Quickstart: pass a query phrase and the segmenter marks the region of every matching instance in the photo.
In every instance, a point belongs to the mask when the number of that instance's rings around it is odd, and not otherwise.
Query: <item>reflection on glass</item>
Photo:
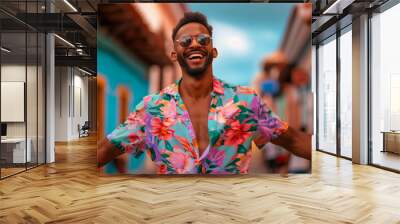
[[[2,56],[1,61],[1,122],[6,125],[6,135],[1,139],[2,174],[2,178],[25,170],[26,162],[31,160],[30,141],[27,145],[26,136],[25,103],[26,75],[26,32],[2,32],[1,37],[1,46],[9,51],[1,51]]]
[[[45,164],[45,68],[44,70],[45,64],[45,56],[46,58],[45,49],[45,35],[39,32],[38,39],[39,37],[38,44],[38,75],[37,79],[38,85],[37,87],[38,91],[38,106],[37,104],[38,110],[38,132],[37,141],[38,157],[37,155],[38,164]]]
[[[340,70],[341,68],[340,77],[340,107],[341,135],[340,139],[341,145],[340,147],[341,151],[341,155],[350,158],[352,157],[352,35],[351,30],[341,35],[340,40]]]
[[[26,81],[27,89],[27,93],[26,97],[27,105],[27,140],[31,153],[27,165],[28,168],[33,167],[37,165],[38,150],[37,143],[37,81],[38,69],[37,65],[38,61],[38,52],[37,45],[38,37],[36,32],[28,32],[27,35],[27,82]]]
[[[45,162],[45,75],[45,35],[39,31],[1,12],[0,16],[5,23],[0,23],[0,34],[1,56],[0,60],[1,70],[1,108],[2,140],[0,146],[0,177],[3,178]],[[31,20],[39,19],[31,13],[42,13],[45,9],[45,0],[39,1],[1,1],[0,6],[7,11],[21,16],[27,12]]]
[[[372,138],[372,163],[393,169],[400,170],[400,107],[399,103],[400,87],[400,64],[398,61],[398,53],[400,49],[398,42],[400,33],[392,27],[397,27],[400,20],[400,5],[397,5],[382,13],[374,15],[372,19],[372,52],[372,78],[371,82],[372,94],[371,104]]]
[[[336,41],[334,36],[332,40],[322,45],[318,49],[318,95],[318,111],[319,115],[318,122],[318,149],[329,152],[336,153]]]

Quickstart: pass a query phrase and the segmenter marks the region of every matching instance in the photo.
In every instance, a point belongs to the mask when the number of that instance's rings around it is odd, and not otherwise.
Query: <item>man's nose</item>
[[[197,38],[193,38],[191,43],[190,47],[201,47],[202,45],[201,44],[197,42]]]

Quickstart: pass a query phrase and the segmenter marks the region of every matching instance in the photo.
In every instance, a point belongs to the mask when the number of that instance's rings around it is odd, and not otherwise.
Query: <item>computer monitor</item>
[[[1,123],[1,134],[2,138],[3,136],[7,136],[7,124],[5,123]]]

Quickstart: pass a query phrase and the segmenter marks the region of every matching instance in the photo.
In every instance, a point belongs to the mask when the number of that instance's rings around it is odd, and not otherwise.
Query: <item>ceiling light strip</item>
[[[88,75],[93,75],[93,74],[85,70],[78,67],[78,71],[79,70],[84,73]]]
[[[62,41],[66,44],[73,48],[75,48],[75,45],[74,45],[70,42],[60,36],[56,34],[53,35],[58,38],[58,39]]]
[[[78,10],[67,0],[63,0],[65,4],[67,4],[74,12],[78,12]]]
[[[7,53],[10,53],[12,51],[6,48],[2,47],[0,48],[2,52],[3,51]]]

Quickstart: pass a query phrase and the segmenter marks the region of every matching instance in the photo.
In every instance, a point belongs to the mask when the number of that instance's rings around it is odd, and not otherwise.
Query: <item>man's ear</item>
[[[177,53],[174,51],[172,51],[171,54],[171,60],[174,62],[178,61],[177,60]]]
[[[213,58],[217,58],[218,54],[218,52],[216,48],[213,48],[212,50],[212,54]]]

